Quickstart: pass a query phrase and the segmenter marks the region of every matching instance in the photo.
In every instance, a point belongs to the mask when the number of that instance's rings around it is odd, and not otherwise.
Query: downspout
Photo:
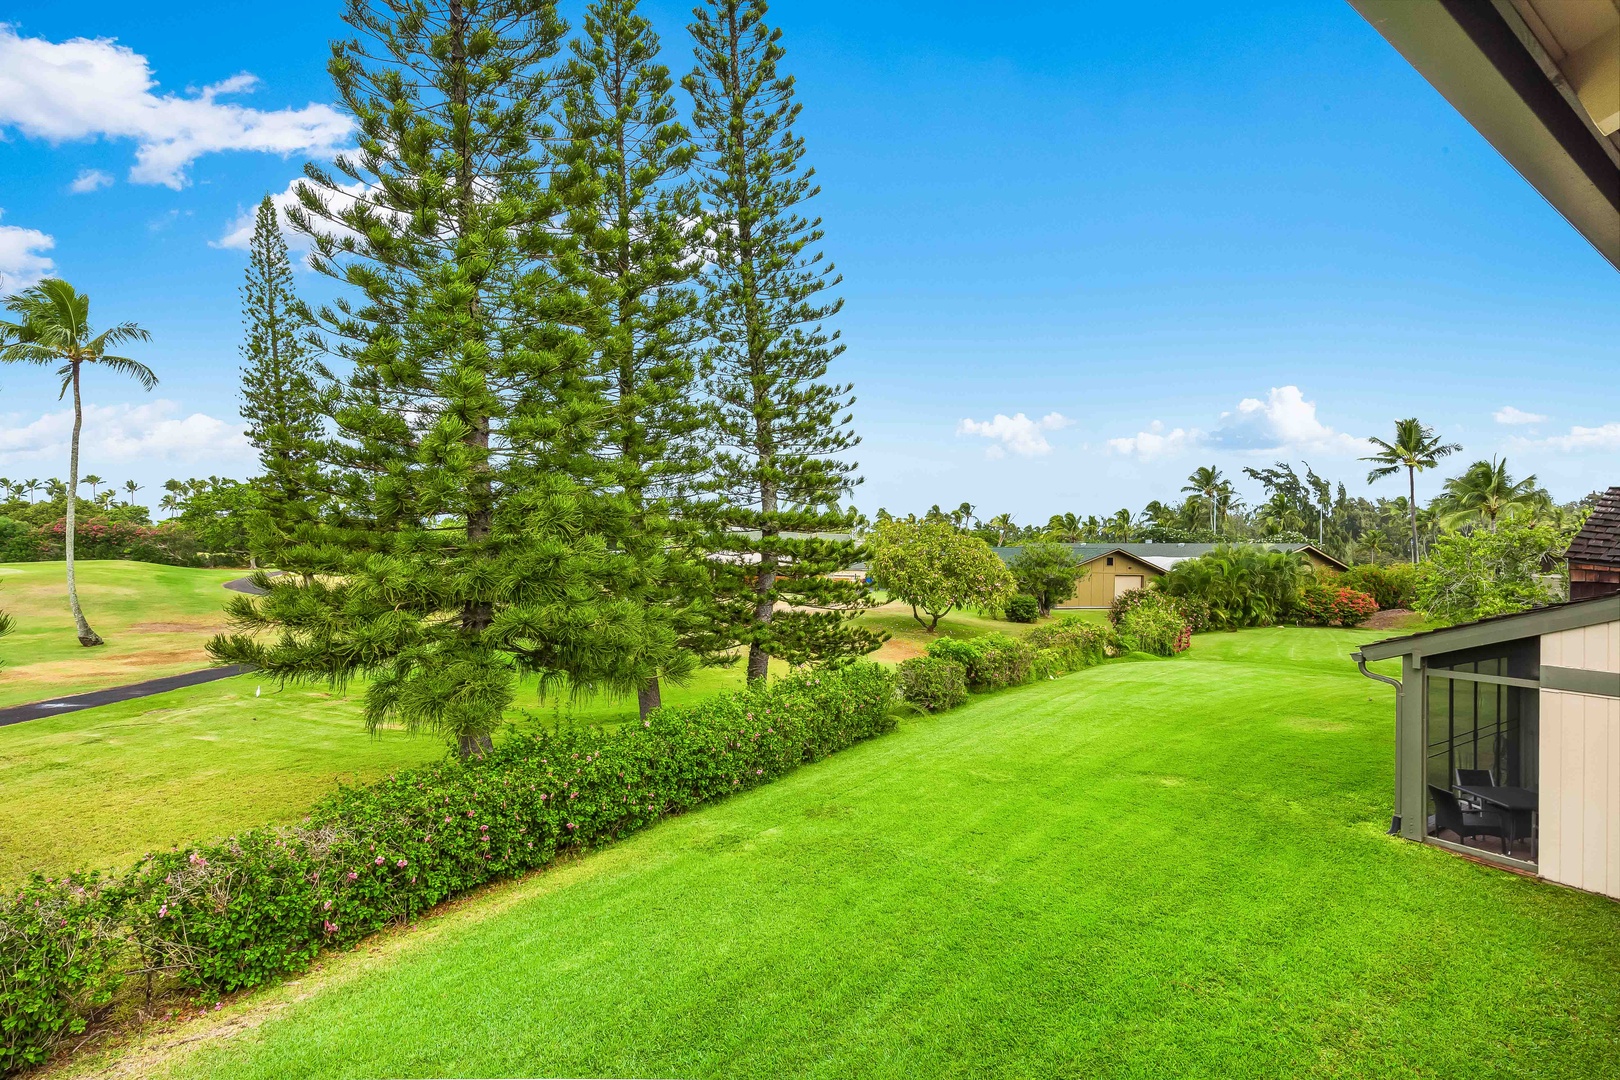
[[[1400,680],[1371,671],[1367,666],[1367,660],[1360,651],[1351,654],[1351,658],[1355,661],[1361,674],[1371,679],[1385,683],[1395,688],[1397,695],[1397,714],[1398,722],[1402,718],[1404,701],[1404,687]],[[1392,816],[1392,823],[1387,835],[1399,835],[1401,831],[1401,815],[1397,813]],[[1396,806],[1399,809],[1400,773],[1399,762],[1397,759]],[[1398,756],[1400,743],[1399,731],[1397,731],[1396,746]]]

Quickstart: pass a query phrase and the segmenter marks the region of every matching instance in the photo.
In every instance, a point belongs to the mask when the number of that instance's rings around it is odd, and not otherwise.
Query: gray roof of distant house
[[[1116,551],[1166,570],[1179,561],[1204,555],[1223,545],[1212,543],[1174,543],[1156,542],[1122,543],[1103,542],[1065,544],[1082,564]],[[1273,550],[1295,552],[1309,549],[1321,557],[1341,566],[1340,561],[1308,543],[1261,543],[1257,545]],[[1003,560],[1009,562],[1016,557],[1019,548],[1015,546],[1004,546],[993,549]]]

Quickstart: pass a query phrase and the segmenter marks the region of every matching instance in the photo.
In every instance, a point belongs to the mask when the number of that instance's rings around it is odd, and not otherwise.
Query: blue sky
[[[1029,522],[1059,511],[1104,513],[1173,497],[1191,468],[1303,460],[1362,491],[1361,438],[1414,413],[1466,447],[1466,459],[1506,453],[1515,472],[1536,472],[1560,499],[1620,481],[1620,401],[1614,321],[1620,278],[1343,0],[1135,5],[1068,3],[1000,6],[781,0],[774,6],[805,107],[802,127],[821,185],[827,251],[844,274],[840,377],[856,383],[863,509],[919,510],[964,501]],[[284,192],[306,158],[343,142],[324,71],[327,39],[341,32],[336,0],[281,3],[271,17],[238,4],[196,9],[131,4],[24,5],[0,3],[0,270],[10,283],[54,272],[91,294],[99,321],[139,320],[155,338],[137,351],[163,378],[153,395],[107,376],[91,377],[84,471],[142,483],[150,500],[166,477],[250,472],[236,409],[240,215],[266,192]],[[66,475],[65,418],[45,371],[0,370],[0,476]],[[686,2],[647,3],[675,69],[687,68]],[[300,287],[320,296],[327,284],[301,272]]]

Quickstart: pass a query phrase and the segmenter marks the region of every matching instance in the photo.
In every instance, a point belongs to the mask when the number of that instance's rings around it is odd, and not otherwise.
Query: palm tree
[[[17,489],[28,495],[30,506],[34,501],[34,495],[40,487],[40,481],[37,479],[30,479],[19,484]]]
[[[1418,562],[1418,534],[1416,514],[1415,479],[1416,472],[1436,467],[1439,459],[1461,450],[1460,444],[1442,442],[1432,429],[1415,418],[1396,420],[1394,443],[1373,437],[1367,440],[1379,448],[1378,453],[1360,460],[1375,462],[1377,466],[1368,473],[1368,483],[1398,473],[1403,467],[1409,472],[1409,498],[1408,502],[1413,562]]]
[[[90,474],[82,478],[81,482],[90,485],[92,489],[92,501],[95,501],[98,488],[107,481],[98,475]]]
[[[66,507],[65,552],[68,595],[79,641],[85,648],[105,644],[88,625],[77,598],[74,559],[75,535],[75,496],[78,483],[79,446],[82,427],[81,370],[85,364],[97,364],[133,378],[148,392],[157,384],[157,377],[148,367],[130,358],[108,353],[108,348],[126,342],[151,340],[148,332],[133,323],[123,323],[94,335],[89,324],[89,298],[61,279],[46,279],[37,285],[5,299],[4,307],[18,316],[17,322],[0,322],[0,360],[44,365],[59,364],[56,373],[61,379],[60,398],[72,389],[74,413]]]
[[[1197,468],[1188,478],[1188,483],[1181,488],[1181,492],[1201,495],[1210,505],[1210,528],[1212,533],[1217,530],[1217,509],[1219,498],[1223,493],[1223,485],[1230,490],[1219,468],[1214,466]]]
[[[58,478],[53,478],[46,479],[44,486],[47,499],[52,500],[59,498],[66,498],[67,488],[66,484]]]
[[[990,519],[986,524],[988,528],[996,531],[998,540],[998,546],[1005,546],[1009,535],[1016,532],[1016,527],[1013,520],[1014,515],[1010,513],[1002,513]]]
[[[143,488],[134,480],[127,480],[123,485],[128,497],[125,505],[133,506],[136,493]]]
[[[1499,460],[1494,457],[1490,461],[1480,460],[1471,465],[1462,475],[1446,481],[1441,501],[1444,522],[1451,527],[1477,517],[1485,518],[1491,531],[1495,531],[1499,518],[1538,508],[1550,502],[1550,497],[1537,486],[1537,477],[1532,475],[1515,482],[1508,473],[1506,458]]]
[[[1046,531],[1049,539],[1059,542],[1070,543],[1079,542],[1081,538],[1082,523],[1074,513],[1052,514],[1046,526]]]

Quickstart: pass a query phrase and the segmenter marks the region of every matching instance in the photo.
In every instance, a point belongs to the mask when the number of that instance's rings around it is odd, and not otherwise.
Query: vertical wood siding
[[[1545,665],[1569,668],[1620,673],[1620,622],[1610,622],[1544,635],[1541,639],[1541,662]]]
[[[1620,898],[1620,699],[1544,689],[1540,693],[1540,752],[1539,871],[1546,879]],[[1561,635],[1544,636],[1544,663],[1554,663],[1546,655],[1545,642]],[[1572,666],[1569,652],[1563,652],[1561,666]]]

